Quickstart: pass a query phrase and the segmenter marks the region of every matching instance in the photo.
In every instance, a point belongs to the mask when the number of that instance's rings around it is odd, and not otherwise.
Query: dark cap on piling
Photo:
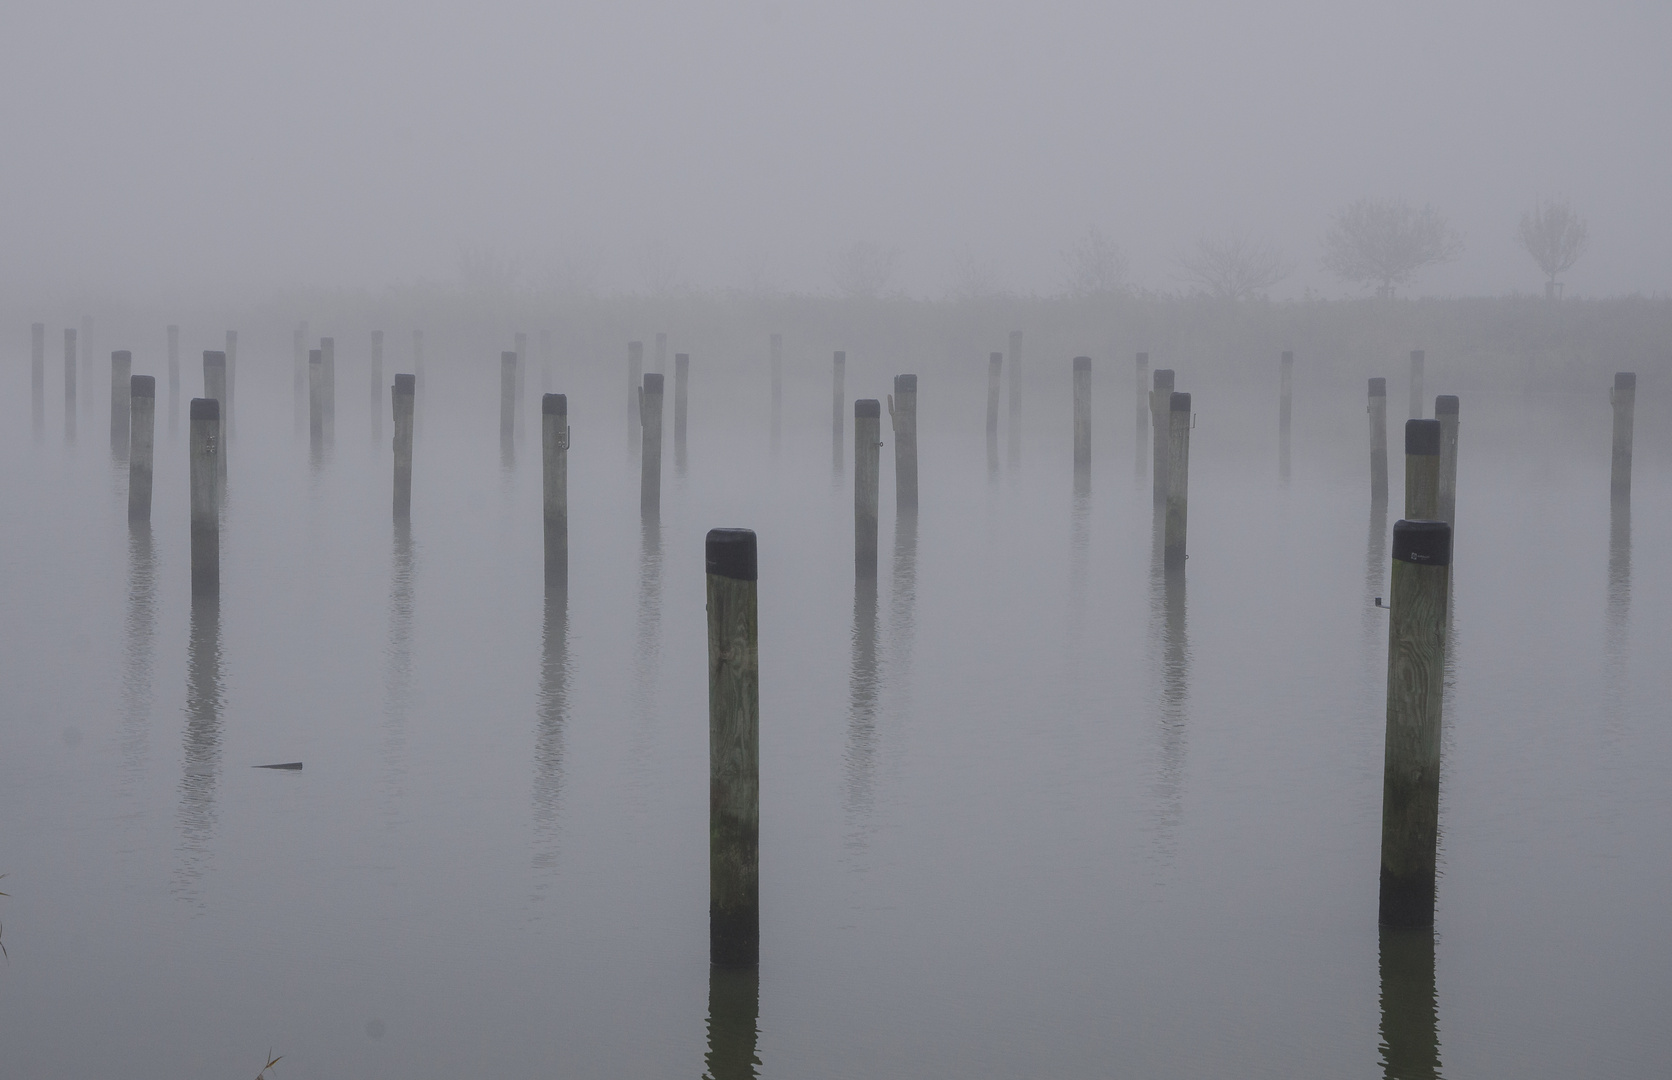
[[[130,397],[136,397],[155,398],[155,377],[147,375],[131,375],[130,380]]]
[[[917,393],[917,375],[913,374],[895,375],[894,386],[896,393]]]
[[[1187,392],[1172,392],[1169,399],[1169,407],[1171,412],[1191,412],[1191,395]]]
[[[1636,382],[1636,372],[1617,372],[1615,375],[1614,385],[1616,389],[1625,390],[1634,390]]]
[[[1382,377],[1369,378],[1369,383],[1368,394],[1372,397],[1386,397],[1386,379]]]
[[[876,399],[860,399],[855,401],[854,408],[854,414],[856,418],[880,418],[880,402]]]
[[[1459,411],[1459,398],[1455,395],[1438,395],[1435,400],[1434,411],[1436,415],[1457,415]]]
[[[211,365],[219,365],[224,366],[226,362],[226,355],[224,351],[213,351],[207,350],[203,352],[203,363]]]
[[[1090,358],[1085,356],[1081,356],[1073,358],[1073,369],[1076,371],[1084,370],[1089,371],[1091,364]]]
[[[1405,433],[1405,453],[1409,456],[1436,456],[1440,453],[1441,427],[1439,420],[1423,419],[1411,419],[1406,422]]]
[[[1175,384],[1175,372],[1171,369],[1156,369],[1153,373],[1153,388],[1157,390],[1172,390]]]
[[[546,415],[567,415],[567,402],[565,394],[555,394],[549,393],[542,396],[542,413]]]
[[[646,373],[643,377],[643,389],[646,394],[662,394],[664,387],[664,376],[659,373]]]
[[[190,403],[189,419],[194,420],[220,420],[220,404],[217,399],[193,398]]]
[[[719,528],[708,531],[705,545],[707,573],[737,580],[757,581],[757,545],[755,532],[749,529],[733,528]]]
[[[1434,520],[1401,520],[1395,523],[1393,531],[1393,558],[1399,561],[1424,565],[1449,565],[1451,558],[1452,528],[1447,522]]]
[[[415,375],[397,373],[394,377],[393,393],[398,394],[415,395]]]

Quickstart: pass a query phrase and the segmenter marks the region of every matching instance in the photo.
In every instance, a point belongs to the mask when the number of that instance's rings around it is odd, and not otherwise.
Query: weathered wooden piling
[[[781,452],[782,422],[782,334],[773,333],[769,340],[769,358],[771,401],[770,430],[770,447],[775,458]]]
[[[1405,517],[1410,520],[1440,520],[1440,482],[1441,426],[1438,420],[1413,419],[1407,421],[1405,429]]]
[[[880,451],[880,402],[874,399],[861,399],[854,402],[854,460],[855,564],[856,574],[863,578],[876,578],[878,569],[878,530]]]
[[[226,389],[225,353],[220,351],[206,350],[202,353],[204,397],[222,403],[216,414],[216,442],[214,450],[214,463],[223,482],[226,478],[227,458],[225,443],[224,408]]]
[[[833,358],[833,473],[839,477],[843,471],[844,455],[845,373],[846,365],[845,351],[835,351]]]
[[[1150,390],[1149,357],[1148,352],[1137,352],[1135,363],[1135,453],[1134,460],[1135,476],[1140,482],[1148,469],[1148,460],[1151,443],[1149,394]]]
[[[674,359],[674,419],[676,472],[683,477],[687,466],[687,429],[689,366],[689,353],[676,353]]]
[[[628,344],[628,438],[630,453],[636,456],[641,450],[641,424],[639,404],[639,394],[642,383],[643,367],[643,342],[631,340]]]
[[[1285,351],[1281,353],[1280,364],[1279,441],[1279,455],[1280,477],[1283,481],[1290,477],[1293,367],[1294,355],[1292,351]]]
[[[221,471],[217,460],[221,450],[220,401],[212,398],[194,398],[190,403],[189,420],[190,547],[192,592],[194,596],[219,594],[219,508],[221,484]]]
[[[310,444],[314,451],[320,451],[324,444],[325,412],[325,381],[322,349],[309,350],[308,365],[309,408],[309,422]]]
[[[148,522],[150,518],[153,483],[153,467],[155,416],[155,377],[146,375],[131,375],[127,394],[130,404],[130,446],[128,455],[129,483],[128,518],[130,522]]]
[[[1163,558],[1165,568],[1172,570],[1182,568],[1187,557],[1188,470],[1190,430],[1192,421],[1191,394],[1174,392],[1169,395],[1167,421],[1168,443],[1167,493],[1165,518]]]
[[[383,437],[383,336],[383,331],[377,330],[371,332],[370,410],[372,438],[374,445],[380,444]]]
[[[73,443],[76,433],[76,423],[75,414],[77,391],[77,331],[73,328],[65,328],[64,335],[65,440]]]
[[[167,370],[169,394],[168,421],[171,440],[177,430],[178,410],[180,395],[179,326],[171,323],[167,328]]]
[[[652,520],[659,518],[661,475],[664,391],[664,376],[660,373],[647,373],[644,377],[641,398],[641,419],[643,438],[641,457],[641,519]]]
[[[1423,395],[1423,381],[1425,361],[1425,350],[1412,350],[1409,357],[1410,361],[1410,418],[1415,419],[1424,418],[1425,401]]]
[[[726,968],[751,968],[759,962],[758,840],[759,830],[759,689],[756,534],[748,529],[713,529],[706,537],[710,739],[710,916],[711,964]]]
[[[334,337],[322,337],[320,340],[323,414],[324,422],[324,438],[327,446],[334,442],[335,392],[335,366]]]
[[[913,374],[895,376],[894,393],[889,399],[895,449],[897,512],[914,514],[918,507],[917,400],[917,376]]]
[[[129,451],[130,429],[130,385],[132,363],[131,352],[127,350],[118,350],[111,353],[111,403],[110,426],[111,452],[119,459],[125,459]]]
[[[567,453],[570,443],[570,430],[567,420],[567,400],[565,394],[545,394],[542,398],[542,473],[545,581],[548,589],[567,583]]]
[[[1452,530],[1444,521],[1400,520],[1394,525],[1389,629],[1379,915],[1381,925],[1393,927],[1432,926],[1435,888],[1443,688]]]
[[[1368,404],[1372,502],[1385,505],[1388,499],[1387,429],[1386,425],[1387,409],[1386,380],[1378,377],[1369,379],[1368,390]]]
[[[518,354],[514,351],[501,351],[499,434],[503,451],[509,449],[514,427],[516,386],[518,363]]]
[[[392,417],[394,429],[393,450],[394,463],[393,494],[393,516],[396,521],[406,521],[410,518],[413,454],[413,437],[416,391],[415,375],[397,373],[391,391]]]
[[[1072,359],[1072,370],[1073,464],[1076,477],[1089,476],[1091,461],[1091,362],[1089,357],[1082,356]]]
[[[1170,403],[1175,383],[1175,372],[1171,369],[1156,369],[1153,373],[1153,388],[1150,392],[1149,403],[1152,433],[1153,467],[1153,502],[1156,507],[1163,507],[1167,501],[1168,486],[1170,411]]]
[[[1435,398],[1435,419],[1441,425],[1438,494],[1438,518],[1455,528],[1455,513],[1459,412],[1459,398],[1454,395],[1441,395]]]
[[[986,431],[987,457],[989,479],[996,477],[999,467],[998,435],[1003,352],[990,352],[989,359],[987,390]]]
[[[1632,372],[1617,372],[1609,398],[1613,408],[1613,425],[1610,492],[1612,500],[1630,500],[1636,375]]]
[[[226,375],[225,397],[222,412],[222,429],[223,443],[232,441],[236,434],[235,408],[238,334],[236,330],[227,330],[225,335]]]
[[[1014,330],[1009,333],[1007,363],[1009,372],[1008,381],[1009,400],[1008,405],[1008,425],[1007,452],[1008,466],[1013,469],[1019,467],[1021,450],[1022,387],[1021,366],[1022,331]]]
[[[38,440],[44,431],[45,325],[36,321],[31,327],[31,398],[34,435]]]

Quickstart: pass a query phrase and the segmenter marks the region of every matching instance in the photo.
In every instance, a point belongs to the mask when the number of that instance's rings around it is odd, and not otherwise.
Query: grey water
[[[689,467],[665,457],[660,521],[642,525],[615,358],[570,391],[570,578],[566,592],[542,587],[537,428],[497,439],[497,352],[428,358],[435,381],[419,410],[411,526],[389,520],[390,451],[370,438],[361,379],[339,376],[336,438],[324,454],[294,435],[287,340],[242,342],[218,601],[189,597],[184,437],[159,416],[153,525],[127,525],[125,476],[101,441],[11,422],[0,433],[0,874],[0,1074],[23,1077],[252,1075],[271,1050],[281,1077],[630,1076],[1661,1077],[1672,1062],[1672,838],[1671,491],[1652,397],[1638,402],[1639,463],[1629,514],[1609,513],[1607,396],[1464,393],[1435,933],[1382,937],[1376,919],[1386,648],[1386,545],[1401,493],[1396,423],[1392,510],[1370,507],[1361,396],[1297,393],[1292,477],[1279,479],[1275,397],[1179,379],[1195,395],[1188,570],[1162,573],[1147,478],[1134,477],[1128,380],[1100,382],[1090,490],[1070,480],[1068,371],[1030,387],[1019,466],[987,475],[983,354],[972,356],[967,387],[923,376],[920,515],[897,520],[885,450],[880,577],[853,581],[851,473],[832,470],[827,386],[786,389],[783,453],[773,458],[764,410],[726,409],[694,356]],[[702,537],[711,526],[750,526],[760,535],[762,961],[758,976],[710,971],[707,959],[707,719]],[[884,378],[850,368],[850,395],[882,396]],[[13,363],[0,391],[27,400]],[[538,424],[538,395],[527,395],[518,420]]]

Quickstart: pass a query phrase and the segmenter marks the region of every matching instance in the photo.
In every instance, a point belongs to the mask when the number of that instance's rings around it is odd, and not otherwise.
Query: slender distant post
[[[894,393],[889,400],[895,446],[897,513],[914,514],[918,507],[917,402],[917,375],[910,374],[895,376]]]
[[[382,443],[383,431],[383,331],[377,330],[371,334],[372,353],[371,360],[370,409],[372,421],[372,437],[374,445]]]
[[[665,374],[666,368],[667,335],[664,331],[655,334],[654,345],[654,371],[659,374]]]
[[[1021,433],[1022,400],[1021,361],[1022,331],[1014,330],[1009,333],[1007,362],[1009,370],[1008,445],[1008,464],[1011,469],[1019,468],[1021,449],[1020,437]]]
[[[131,445],[128,458],[129,470],[129,489],[128,518],[130,522],[149,522],[152,498],[155,413],[155,380],[154,376],[134,375],[130,377],[129,394],[131,413],[130,423]]]
[[[676,472],[683,477],[687,466],[687,424],[689,369],[689,354],[677,353],[674,358],[674,379],[675,383],[674,406],[675,456]]]
[[[91,316],[83,315],[80,320],[80,330],[78,338],[78,383],[86,383],[89,391],[83,396],[87,403],[84,407],[90,414],[93,406],[94,392],[93,373],[92,369],[94,350],[94,321]]]
[[[1140,482],[1147,470],[1151,437],[1150,433],[1149,374],[1149,356],[1147,352],[1137,352],[1135,370],[1136,377],[1135,390],[1135,476]]]
[[[509,466],[513,450],[512,440],[514,424],[518,355],[515,351],[501,351],[500,421],[499,428],[503,464]]]
[[[220,402],[212,398],[193,398],[190,404],[189,451],[191,580],[193,596],[214,595],[219,592],[219,511],[221,471],[217,461],[221,447]]]
[[[1153,502],[1155,507],[1163,507],[1166,503],[1168,490],[1170,403],[1175,383],[1175,372],[1171,369],[1156,369],[1153,373],[1153,388],[1149,396],[1149,404],[1153,437]]]
[[[540,333],[539,344],[541,368],[541,395],[551,392],[553,351],[552,342],[552,331],[543,329]]]
[[[1372,498],[1373,504],[1386,505],[1388,498],[1387,424],[1387,399],[1385,378],[1370,378],[1368,389],[1368,403]]]
[[[1410,418],[1423,419],[1425,403],[1422,390],[1425,361],[1425,350],[1411,350],[1410,355]]]
[[[1280,366],[1279,439],[1280,476],[1281,480],[1288,480],[1290,475],[1290,462],[1293,370],[1294,356],[1293,351],[1285,351],[1281,353]]]
[[[528,356],[527,347],[527,337],[526,333],[519,332],[514,335],[514,345],[517,358],[515,392],[513,418],[513,435],[517,433],[516,413],[520,413],[520,404],[523,399],[524,394]]]
[[[408,522],[410,515],[413,457],[413,433],[416,389],[414,374],[396,374],[391,392],[392,414],[394,429],[393,454],[394,458],[393,517],[396,522]]]
[[[1432,926],[1435,886],[1443,685],[1452,530],[1445,522],[1401,520],[1394,525],[1390,602],[1379,915],[1381,925],[1393,927]]]
[[[628,438],[630,453],[637,455],[641,448],[641,423],[639,405],[639,392],[642,384],[643,364],[643,343],[639,341],[630,341],[628,346]]]
[[[236,434],[235,409],[237,356],[238,332],[229,329],[225,334],[226,378],[226,397],[223,403],[223,441],[230,441]]]
[[[77,388],[77,330],[67,327],[64,332],[64,374],[65,396],[65,436],[67,442],[74,442],[76,431],[75,411]]]
[[[771,393],[770,441],[772,454],[775,458],[781,450],[782,378],[782,335],[775,333],[770,336],[770,371]]]
[[[125,459],[129,451],[131,411],[130,407],[131,351],[119,350],[111,353],[111,404],[110,427],[111,452],[119,460]]]
[[[1074,472],[1077,482],[1082,478],[1089,478],[1091,463],[1091,362],[1089,357],[1081,356],[1072,360],[1073,415],[1073,450]]]
[[[425,366],[424,334],[422,330],[414,329],[412,335],[414,384],[415,388],[415,427],[416,425],[416,416],[423,412],[428,395]]]
[[[542,460],[545,581],[548,588],[567,582],[567,453],[570,443],[570,430],[567,420],[567,402],[565,394],[545,394],[542,399]]]
[[[323,391],[322,400],[323,404],[324,436],[326,445],[331,445],[334,441],[335,395],[335,368],[334,337],[323,337],[319,340],[322,363],[321,371]]]
[[[167,328],[167,352],[169,396],[169,404],[168,421],[171,440],[177,430],[178,408],[180,396],[179,329],[177,324],[170,324]]]
[[[224,405],[226,391],[225,354],[219,351],[205,350],[203,354],[203,377],[205,398],[211,399]],[[214,463],[224,483],[227,465],[223,422],[224,408],[219,408],[216,415],[216,439],[213,454]]]
[[[845,351],[835,351],[833,359],[833,473],[839,477],[843,470],[844,431],[845,379],[846,358]]]
[[[992,352],[989,356],[986,423],[987,456],[989,479],[996,478],[999,467],[998,436],[1003,352]]]
[[[664,376],[660,373],[647,373],[644,377],[641,401],[643,442],[641,456],[641,517],[647,521],[659,518],[664,396]]]
[[[1455,528],[1455,512],[1459,410],[1459,398],[1454,395],[1440,395],[1435,400],[1435,417],[1441,428],[1438,500],[1438,518]]]
[[[758,842],[759,828],[759,686],[756,534],[748,529],[713,529],[706,537],[710,739],[710,914],[711,964],[725,968],[755,967],[759,960]]]
[[[324,405],[325,399],[325,382],[322,349],[309,350],[308,378],[309,392],[309,421],[310,443],[313,451],[317,452],[323,449],[325,417]]]
[[[309,409],[308,398],[308,324],[304,321],[298,323],[293,332],[293,430],[297,433],[301,432]]]
[[[1616,374],[1610,397],[1613,408],[1613,431],[1610,492],[1613,501],[1626,501],[1630,500],[1633,446],[1636,376],[1634,372],[1620,372]]]
[[[1191,394],[1174,392],[1169,395],[1168,428],[1168,481],[1164,535],[1163,561],[1166,569],[1181,569],[1187,556],[1186,549],[1188,494],[1188,470],[1191,411]]]
[[[878,520],[880,449],[880,402],[874,399],[860,399],[854,403],[854,458],[855,564],[857,577],[875,580],[878,566]]]
[[[1440,484],[1441,426],[1438,420],[1407,420],[1405,431],[1406,470],[1405,477],[1405,518],[1412,520],[1440,520]]]
[[[31,377],[32,411],[34,435],[38,439],[42,436],[44,429],[44,375],[45,324],[36,321],[31,327]]]

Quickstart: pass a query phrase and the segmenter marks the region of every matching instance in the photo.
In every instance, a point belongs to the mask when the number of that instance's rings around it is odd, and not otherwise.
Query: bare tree
[[[1362,284],[1377,284],[1380,297],[1392,297],[1394,286],[1404,284],[1420,269],[1454,259],[1462,250],[1462,238],[1431,205],[1417,209],[1402,200],[1381,200],[1364,198],[1337,211],[1324,235],[1323,267],[1344,280]]]
[[[1082,297],[1115,294],[1124,288],[1128,261],[1119,246],[1096,227],[1092,225],[1081,240],[1061,254],[1065,265],[1064,292],[1071,297]]]
[[[1586,250],[1589,238],[1587,221],[1576,212],[1566,197],[1558,197],[1548,202],[1536,199],[1534,207],[1520,216],[1519,241],[1547,276],[1546,295],[1554,299],[1557,292],[1556,276],[1573,266]]]
[[[1232,232],[1217,236],[1204,236],[1198,239],[1193,249],[1179,259],[1181,271],[1176,278],[1217,298],[1232,301],[1255,298],[1293,273],[1294,265],[1275,245],[1240,232]]]
[[[840,250],[832,260],[831,274],[839,294],[848,299],[877,299],[894,292],[893,281],[899,263],[900,253],[898,249],[864,241],[857,241]]]

